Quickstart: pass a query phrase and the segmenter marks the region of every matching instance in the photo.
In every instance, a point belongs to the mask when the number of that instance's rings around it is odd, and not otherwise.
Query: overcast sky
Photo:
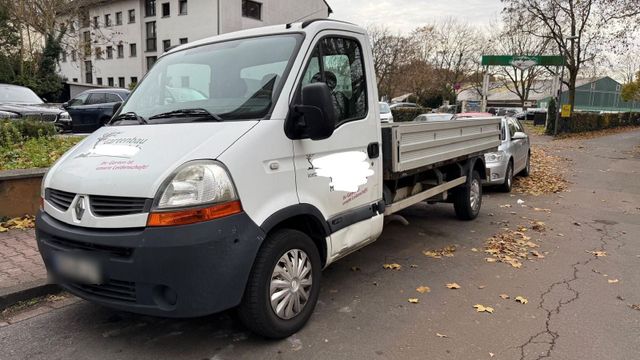
[[[362,26],[371,24],[384,25],[393,31],[408,32],[427,23],[448,17],[454,17],[474,24],[485,25],[493,20],[497,20],[502,7],[501,0],[376,0],[327,0],[334,12],[331,18],[352,22]]]

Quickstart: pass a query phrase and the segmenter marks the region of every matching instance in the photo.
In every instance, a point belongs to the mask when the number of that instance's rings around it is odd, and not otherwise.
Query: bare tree
[[[504,11],[505,16],[512,17],[522,24],[529,23],[528,32],[532,35],[553,41],[557,50],[567,58],[568,80],[565,81],[569,90],[569,103],[573,106],[575,102],[576,81],[584,65],[594,60],[602,45],[606,43],[625,46],[640,17],[640,0],[502,0],[505,6]]]
[[[377,79],[380,95],[392,97],[398,83],[397,79],[402,67],[410,63],[414,57],[416,49],[415,44],[411,38],[397,34],[393,34],[385,27],[375,26],[371,26],[367,28],[372,45],[373,53],[374,69]]]

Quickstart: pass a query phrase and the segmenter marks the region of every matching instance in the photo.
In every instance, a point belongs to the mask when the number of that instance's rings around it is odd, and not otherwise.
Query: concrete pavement
[[[378,241],[331,266],[323,272],[323,285],[318,306],[309,324],[296,335],[281,341],[267,341],[249,334],[235,319],[233,311],[202,318],[182,320],[153,318],[114,311],[82,301],[55,309],[51,308],[38,315],[0,328],[0,359],[294,359],[545,359],[635,359],[640,353],[640,312],[633,307],[640,301],[640,183],[640,130],[586,141],[545,142],[539,145],[570,160],[570,191],[563,193],[536,197],[514,194],[488,193],[479,219],[470,223],[456,220],[451,206],[445,204],[415,207],[404,213],[410,224],[390,223]],[[544,221],[546,230],[542,232],[527,231],[545,258],[525,262],[520,270],[502,263],[488,263],[482,250],[485,240],[505,227],[514,229],[533,220]],[[422,255],[422,250],[437,249],[454,244],[458,247],[453,256],[436,259]],[[493,314],[476,312],[474,304],[494,307]],[[399,263],[403,268],[398,271],[383,269],[384,263]],[[422,285],[431,287],[431,292],[420,294],[414,289]],[[460,283],[460,290],[447,289],[445,283]],[[527,305],[514,301],[516,295],[528,299]],[[407,298],[419,298],[419,304],[409,304]],[[501,299],[499,294],[509,294],[509,299]],[[524,199],[524,208],[516,202]],[[547,213],[534,208],[551,209]]]

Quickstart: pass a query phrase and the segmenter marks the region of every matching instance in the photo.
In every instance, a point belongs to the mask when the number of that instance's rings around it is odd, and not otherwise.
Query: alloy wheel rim
[[[477,179],[473,179],[470,188],[470,205],[474,212],[476,211],[479,206],[480,200],[480,185]]]
[[[269,293],[271,306],[274,312],[279,318],[287,320],[297,316],[307,304],[309,300],[311,288],[313,284],[312,273],[312,267],[310,259],[304,251],[299,249],[291,249],[281,256],[275,266],[271,276]]]
[[[510,188],[512,184],[513,173],[513,169],[510,167],[509,167],[507,175],[507,183]]]

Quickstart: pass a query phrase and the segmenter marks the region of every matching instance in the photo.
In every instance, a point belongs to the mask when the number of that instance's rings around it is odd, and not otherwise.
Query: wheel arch
[[[297,230],[302,232],[309,236],[317,247],[321,258],[323,268],[326,264],[328,253],[326,237],[330,235],[330,229],[327,222],[321,212],[315,206],[303,203],[289,206],[279,210],[267,218],[260,227],[267,236],[271,233],[284,228]]]

